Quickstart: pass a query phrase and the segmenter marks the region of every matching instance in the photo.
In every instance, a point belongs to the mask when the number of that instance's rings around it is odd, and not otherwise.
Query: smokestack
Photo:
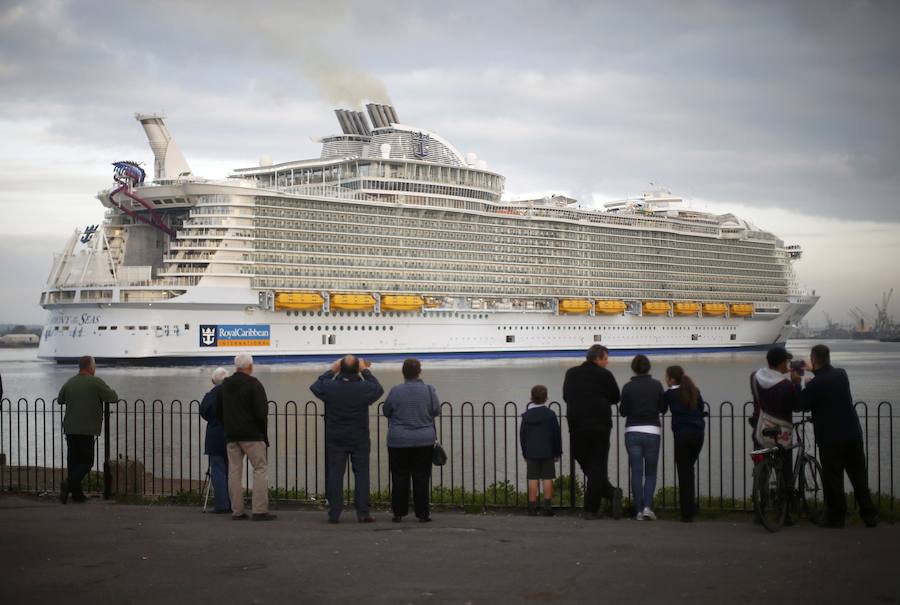
[[[376,105],[376,111],[378,112],[380,120],[381,120],[385,127],[390,126],[390,119],[383,105]]]
[[[350,116],[354,124],[359,135],[368,135],[368,129],[364,121],[363,113],[356,111],[351,111]]]
[[[348,119],[346,115],[346,110],[338,109],[334,110],[336,116],[338,120],[343,133],[346,134],[352,134],[353,130]]]
[[[385,110],[388,115],[389,121],[393,123],[400,123],[396,111],[392,105],[384,105]]]
[[[169,179],[176,179],[182,176],[191,175],[191,171],[184,157],[175,143],[164,122],[163,116],[152,114],[135,114],[136,120],[140,122],[144,129],[155,158],[154,169],[154,180]]]
[[[377,108],[377,104],[372,103],[365,105],[374,128],[381,128],[387,126],[381,119],[381,117],[378,113]]]

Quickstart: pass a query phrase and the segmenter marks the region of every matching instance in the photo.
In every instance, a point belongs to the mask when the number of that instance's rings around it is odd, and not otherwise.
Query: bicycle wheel
[[[786,498],[781,474],[775,463],[770,457],[758,464],[754,471],[753,495],[754,507],[757,518],[768,531],[775,532],[781,529],[786,518],[788,506],[788,498]]]
[[[819,461],[811,456],[804,456],[801,461],[801,465],[798,480],[798,487],[802,503],[803,511],[811,522],[820,526],[825,520],[825,508],[823,490],[821,480],[822,470]]]

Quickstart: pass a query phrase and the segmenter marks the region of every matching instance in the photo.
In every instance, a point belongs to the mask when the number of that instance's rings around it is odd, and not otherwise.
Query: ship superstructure
[[[97,195],[107,209],[104,223],[73,233],[63,253],[57,256],[40,303],[52,313],[41,342],[40,356],[67,361],[87,353],[106,360],[175,361],[223,357],[236,347],[270,359],[330,357],[347,350],[369,356],[569,354],[599,342],[613,349],[712,349],[767,346],[782,339],[817,300],[798,289],[792,265],[802,252],[739,217],[693,211],[664,189],[609,204],[602,210],[580,208],[576,200],[561,196],[524,200],[503,200],[505,180],[473,154],[463,154],[436,133],[401,123],[392,106],[369,104],[366,111],[336,110],[341,133],[323,138],[320,158],[236,169],[229,178],[216,181],[195,177],[159,115],[138,115],[154,152],[154,180],[148,184],[143,167],[129,160],[114,163],[114,187]]]

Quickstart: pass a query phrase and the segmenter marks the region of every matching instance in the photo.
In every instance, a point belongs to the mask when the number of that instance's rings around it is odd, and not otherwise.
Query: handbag
[[[784,448],[790,448],[793,443],[793,426],[791,422],[771,415],[760,409],[758,420],[756,426],[754,435],[761,448],[768,448],[775,447],[778,443]],[[774,438],[764,434],[764,430],[776,428],[780,431]]]
[[[432,457],[432,461],[433,465],[438,466],[444,466],[447,461],[447,455],[440,442],[436,441],[433,447]]]

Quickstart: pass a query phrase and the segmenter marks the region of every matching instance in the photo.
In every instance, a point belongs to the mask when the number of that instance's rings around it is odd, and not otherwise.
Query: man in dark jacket
[[[228,468],[228,482],[233,520],[247,519],[243,497],[242,474],[246,455],[253,468],[252,493],[252,521],[268,521],[276,518],[268,510],[267,465],[267,425],[268,399],[263,385],[253,375],[253,358],[248,353],[235,356],[235,373],[223,381],[220,392],[221,414],[227,446]]]
[[[553,516],[552,502],[553,482],[556,476],[554,463],[562,454],[561,432],[556,414],[546,406],[548,395],[547,388],[543,385],[535,385],[531,390],[531,400],[522,416],[520,431],[520,442],[523,456],[526,460],[528,487],[528,515],[534,517],[537,513],[537,501],[539,481],[543,480],[543,516]]]
[[[355,480],[354,489],[357,518],[360,523],[374,522],[369,513],[369,464],[370,444],[368,407],[377,401],[384,391],[378,381],[369,370],[370,363],[351,354],[333,363],[330,369],[320,376],[310,388],[314,395],[325,403],[325,435],[326,494],[329,508],[328,517],[329,523],[338,523],[343,506],[343,479],[346,462],[349,455]]]
[[[226,368],[219,367],[214,370],[211,379],[214,386],[204,396],[199,408],[200,415],[207,423],[204,446],[204,453],[208,456],[209,470],[209,476],[214,492],[214,512],[222,514],[231,512],[231,506],[228,487],[227,460],[227,449],[223,424],[219,414],[220,410],[218,403],[221,385],[227,374]]]
[[[79,361],[79,373],[67,381],[60,389],[57,400],[58,404],[66,406],[63,424],[67,446],[67,479],[62,481],[60,487],[60,501],[66,505],[70,493],[74,502],[85,502],[86,498],[81,485],[83,478],[89,473],[94,461],[94,447],[95,437],[99,435],[103,424],[103,402],[116,402],[119,396],[101,379],[95,376],[96,365],[92,356],[82,356]]]
[[[814,377],[807,382],[800,396],[799,409],[812,412],[812,418],[822,469],[822,479],[826,510],[826,527],[843,527],[845,523],[846,503],[844,488],[844,471],[852,484],[862,519],[869,528],[877,525],[877,509],[872,500],[868,486],[865,453],[860,423],[854,407],[847,374],[843,369],[832,367],[830,360],[830,351],[826,345],[815,345],[811,351],[811,364]]]
[[[749,420],[752,430],[751,436],[755,450],[762,447],[756,437],[756,431],[761,411],[773,417],[788,423],[792,423],[792,412],[798,408],[800,392],[798,373],[789,374],[789,363],[793,356],[782,346],[772,346],[766,354],[767,367],[756,370],[751,376],[751,389],[754,405],[753,414]],[[793,479],[793,450],[784,450],[782,454],[781,465],[782,478],[784,486],[791,486]],[[785,522],[789,526],[792,522],[789,512]]]
[[[608,477],[608,461],[612,423],[611,406],[619,402],[620,392],[614,376],[606,367],[608,363],[608,350],[599,344],[588,348],[585,362],[567,371],[563,387],[563,397],[567,405],[567,415],[574,456],[587,478],[584,501],[584,519],[592,520],[597,518],[602,496],[610,499],[613,517],[617,519],[621,517],[622,489],[612,486]]]

